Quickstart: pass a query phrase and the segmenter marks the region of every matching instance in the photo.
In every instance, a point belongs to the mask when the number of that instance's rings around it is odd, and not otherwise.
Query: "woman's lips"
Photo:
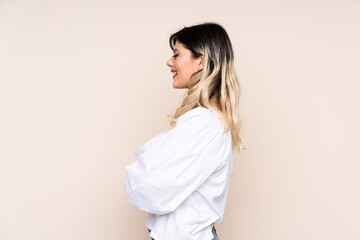
[[[173,80],[177,75],[177,71],[175,70],[171,70],[171,71],[173,74]]]

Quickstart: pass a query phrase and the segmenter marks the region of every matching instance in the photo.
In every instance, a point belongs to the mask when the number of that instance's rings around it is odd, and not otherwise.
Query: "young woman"
[[[176,109],[175,114],[168,116],[170,123],[174,128],[158,134],[146,143],[135,150],[136,162],[126,167],[127,176],[125,187],[130,203],[135,207],[149,213],[145,222],[153,240],[207,240],[218,239],[214,225],[222,220],[225,207],[230,177],[233,166],[233,149],[237,150],[244,149],[239,135],[240,129],[240,121],[238,111],[240,88],[234,68],[234,57],[231,42],[224,28],[215,23],[205,23],[185,28],[171,35],[169,41],[173,56],[166,62],[173,74],[173,87],[178,89],[183,88],[188,88],[180,106]]]

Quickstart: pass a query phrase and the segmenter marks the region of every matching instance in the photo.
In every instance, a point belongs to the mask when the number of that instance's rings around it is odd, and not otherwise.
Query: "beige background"
[[[359,109],[360,3],[356,1],[284,1],[247,0],[243,1],[123,1],[30,1],[0,0],[0,222],[0,240],[90,240],[149,239],[145,226],[145,213],[131,207],[124,192],[125,166],[135,161],[133,150],[156,134],[169,128],[166,116],[179,104],[184,91],[172,89],[172,76],[165,62],[171,55],[168,40],[169,35],[184,26],[209,21],[216,21],[226,28],[233,43],[237,70],[242,88],[241,109],[243,124],[242,138],[247,150],[236,156],[224,221],[217,225],[220,240],[301,240],[305,239],[350,240],[360,239],[360,198]]]

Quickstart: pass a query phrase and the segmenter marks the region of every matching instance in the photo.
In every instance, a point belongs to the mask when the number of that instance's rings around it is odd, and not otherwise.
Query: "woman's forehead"
[[[177,41],[174,46],[174,47],[173,51],[177,51],[176,50],[180,51],[186,48],[185,47],[182,43],[181,43],[178,41]]]

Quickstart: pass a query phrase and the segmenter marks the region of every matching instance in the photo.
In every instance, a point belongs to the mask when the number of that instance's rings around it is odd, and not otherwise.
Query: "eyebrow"
[[[174,49],[173,52],[177,51],[181,52],[177,49]]]

